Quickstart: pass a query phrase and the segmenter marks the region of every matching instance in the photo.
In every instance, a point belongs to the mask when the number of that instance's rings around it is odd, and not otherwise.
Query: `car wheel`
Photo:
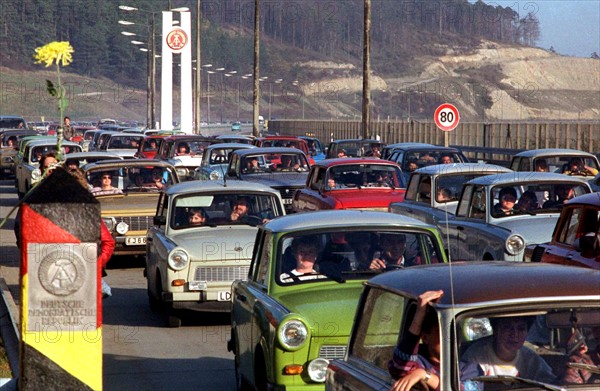
[[[179,328],[182,324],[182,320],[180,315],[172,308],[168,308],[167,313],[167,326],[171,328]]]
[[[265,360],[264,355],[259,347],[256,352],[255,363],[254,368],[255,366],[255,386],[257,390],[267,390],[267,378]]]
[[[148,293],[149,304],[151,311],[156,312],[160,312],[163,308],[162,302],[159,297],[162,297],[162,288],[161,284],[160,275],[157,274],[157,278],[155,282],[156,287],[155,288],[156,296],[153,295],[151,289],[148,285]],[[148,284],[149,286],[151,282],[148,278]]]

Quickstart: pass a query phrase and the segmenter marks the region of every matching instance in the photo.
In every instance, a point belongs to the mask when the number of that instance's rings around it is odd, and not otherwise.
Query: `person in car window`
[[[445,293],[440,291],[426,291],[418,297],[416,311],[407,333],[404,334],[394,350],[392,358],[388,364],[388,369],[393,378],[397,379],[389,391],[408,391],[419,382],[424,382],[430,390],[439,390],[440,382],[440,335],[438,319],[430,304],[438,300]],[[461,361],[460,366],[461,390],[471,390],[475,391],[482,390],[482,385],[469,379],[480,375],[480,371],[475,364],[466,364]],[[423,344],[418,344],[420,339]]]
[[[563,185],[557,185],[555,192],[556,193],[553,199],[549,199],[543,204],[543,208],[553,208],[560,207],[575,196],[574,188],[570,185],[566,185],[562,184]]]
[[[499,217],[511,215],[514,213],[514,209],[517,198],[517,194],[515,189],[511,187],[505,187],[500,190],[499,195],[499,201],[493,208],[492,213],[494,217]]]
[[[206,214],[204,210],[200,208],[195,208],[190,210],[189,215],[189,225],[192,226],[201,226],[205,224],[206,220]]]
[[[440,157],[438,164],[452,164],[453,162],[453,158],[448,154],[442,154]]]
[[[528,347],[524,346],[529,330],[536,317],[514,316],[489,318],[493,333],[492,337],[484,337],[474,342],[463,354],[462,359],[466,362],[479,364],[484,376],[500,376],[504,375],[515,376],[551,384],[557,379],[549,365],[536,353]]]
[[[104,172],[100,177],[101,183],[100,181],[100,186],[97,186],[92,189],[92,193],[94,196],[105,195],[118,194],[122,194],[122,190],[116,187],[112,187],[112,174],[108,172]]]
[[[535,192],[531,191],[525,191],[521,196],[518,201],[514,208],[515,210],[526,211],[530,211],[538,208],[538,201]]]
[[[412,266],[415,264],[420,264],[420,259],[415,259],[410,265],[405,262],[404,254],[406,246],[406,236],[403,234],[387,234],[383,233],[380,238],[380,247],[381,251],[376,251],[370,264],[369,269],[377,271],[383,271],[390,265],[394,265],[400,267]]]
[[[570,160],[568,167],[563,172],[564,174],[569,175],[581,175],[588,176],[586,175],[594,176],[598,174],[598,170],[592,167],[585,165],[583,159],[579,157],[575,157]]]
[[[318,253],[317,243],[316,243],[315,239],[309,236],[303,236],[305,237],[294,238],[292,245],[292,253],[296,262],[296,265],[294,269],[286,273],[282,273],[280,276],[281,281],[288,283],[297,280],[311,280],[313,279],[322,278],[323,276],[318,275],[314,268]]]

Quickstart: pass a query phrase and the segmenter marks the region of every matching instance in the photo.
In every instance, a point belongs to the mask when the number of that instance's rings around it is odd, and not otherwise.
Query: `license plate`
[[[229,291],[219,291],[218,293],[217,300],[220,301],[231,301],[231,292]]]
[[[126,245],[145,245],[146,243],[146,237],[144,236],[141,236],[137,237],[126,237],[125,242]]]
[[[292,200],[293,201],[290,197],[290,199],[283,199],[283,204],[288,205],[288,204],[292,204]]]

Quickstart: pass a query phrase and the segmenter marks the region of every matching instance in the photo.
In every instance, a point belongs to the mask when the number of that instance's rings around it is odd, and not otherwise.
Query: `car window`
[[[439,262],[442,257],[433,236],[428,232],[402,231],[382,231],[374,229],[351,230],[346,228],[320,232],[312,232],[286,235],[278,244],[276,274],[281,285],[316,282],[326,278],[335,280],[362,279],[367,275],[387,270]]]
[[[192,193],[178,196],[173,202],[174,211],[171,215],[170,227],[174,229],[184,229],[202,226],[214,227],[224,225],[233,225],[242,224],[256,226],[281,215],[278,205],[278,200],[275,195],[269,194],[237,193]]]
[[[476,186],[465,186],[462,196],[457,209],[457,216],[481,219],[486,219],[486,190],[484,186]]]
[[[577,364],[593,364],[587,352],[597,344],[600,336],[600,310],[597,306],[591,307],[566,306],[561,308],[558,304],[548,304],[544,309],[536,308],[521,308],[518,313],[505,311],[481,313],[469,316],[465,314],[457,319],[458,341],[457,349],[462,362],[468,365],[477,365],[483,375],[491,377],[490,381],[483,379],[483,389],[492,388],[498,383],[494,378],[501,376],[518,376],[525,379],[556,385],[560,385],[594,383],[593,372],[585,370],[585,366],[579,368]],[[500,348],[504,354],[518,354],[519,358],[513,361],[500,362],[495,354]],[[576,363],[573,367],[570,363]]]
[[[256,283],[266,286],[268,281],[270,262],[272,252],[273,244],[273,239],[271,233],[266,232],[263,239],[262,246],[262,250],[260,253],[260,259],[256,276]]]
[[[351,164],[347,165],[342,165],[331,167],[328,172],[328,179],[334,179],[336,189],[349,188],[375,187],[395,188],[404,186],[404,181],[398,168],[390,165],[389,166],[373,164]]]
[[[400,336],[401,327],[405,318],[406,300],[403,296],[377,288],[369,287],[363,306],[357,313],[362,315],[356,319],[357,324],[355,333],[351,343],[349,355],[374,364],[387,372],[389,361],[392,357],[394,349]],[[390,308],[395,309],[390,312]]]

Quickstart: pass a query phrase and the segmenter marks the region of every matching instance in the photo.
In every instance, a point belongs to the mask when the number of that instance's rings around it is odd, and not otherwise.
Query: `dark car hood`
[[[242,179],[245,181],[263,184],[273,188],[280,187],[304,187],[309,172],[285,172],[283,173],[272,173],[258,174],[244,175]]]

